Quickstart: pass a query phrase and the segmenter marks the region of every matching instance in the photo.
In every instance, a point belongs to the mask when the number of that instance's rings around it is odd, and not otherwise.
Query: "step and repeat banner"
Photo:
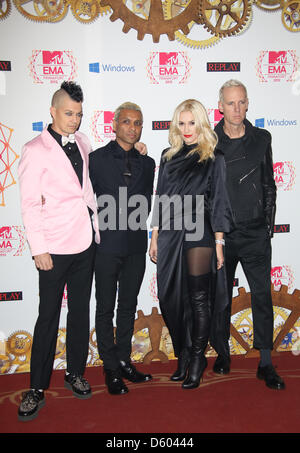
[[[82,86],[84,93],[84,115],[80,130],[88,135],[94,149],[106,145],[114,136],[112,125],[113,113],[117,106],[126,101],[135,102],[142,107],[144,118],[142,139],[147,145],[149,155],[155,159],[157,176],[161,152],[168,144],[168,127],[175,107],[186,98],[196,98],[206,106],[212,127],[223,117],[218,110],[218,90],[225,81],[232,78],[240,80],[248,87],[249,102],[248,119],[258,127],[269,129],[273,139],[274,172],[278,191],[275,233],[272,242],[272,281],[276,295],[274,339],[293,313],[294,322],[280,339],[277,350],[300,350],[300,320],[295,314],[300,303],[299,239],[300,223],[299,215],[300,131],[300,0],[164,0],[1,0],[0,5],[0,374],[28,371],[33,330],[38,311],[38,275],[30,255],[22,223],[17,169],[23,144],[35,137],[51,122],[49,110],[52,95],[64,80],[74,80]],[[171,341],[159,311],[156,287],[156,266],[147,258],[147,268],[139,298],[132,356],[133,360],[154,359],[167,360],[174,357]],[[253,331],[250,305],[243,304],[250,294],[242,269],[237,267],[234,298],[235,313],[232,320],[245,342],[251,347]],[[68,306],[67,287],[63,299],[54,368],[65,368],[66,315]],[[94,329],[95,298],[93,289],[91,304],[91,325],[89,365],[100,365]],[[245,349],[232,337],[231,350],[233,354],[245,353]],[[243,310],[237,309],[239,303]]]

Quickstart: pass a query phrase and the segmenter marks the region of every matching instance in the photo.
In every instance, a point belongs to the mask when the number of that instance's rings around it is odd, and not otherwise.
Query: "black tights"
[[[186,257],[188,272],[188,283],[190,295],[190,300],[192,311],[193,322],[192,339],[192,355],[197,356],[204,353],[208,342],[210,326],[209,292],[211,269],[211,264],[213,249],[208,247],[197,247],[186,250]]]

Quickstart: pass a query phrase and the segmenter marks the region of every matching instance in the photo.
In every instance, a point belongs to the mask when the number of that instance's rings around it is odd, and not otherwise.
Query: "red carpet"
[[[176,362],[172,361],[167,364],[155,362],[148,366],[137,364],[138,369],[153,374],[153,382],[138,384],[127,383],[130,391],[127,395],[113,396],[108,394],[105,386],[102,368],[87,368],[85,376],[89,381],[93,390],[93,397],[88,400],[80,400],[73,397],[70,391],[66,390],[63,385],[64,371],[53,371],[51,386],[46,393],[46,404],[34,421],[24,423],[17,420],[17,410],[22,392],[28,389],[29,374],[6,375],[0,376],[0,433],[7,433],[231,433],[298,433],[300,429],[300,366],[299,357],[289,353],[281,353],[273,358],[273,362],[286,384],[286,391],[277,391],[268,389],[263,381],[259,381],[256,377],[257,359],[246,359],[242,356],[232,356],[231,374],[224,376],[215,375],[212,371],[214,358],[208,358],[208,367],[204,375],[204,379],[199,388],[192,390],[183,390],[180,385],[169,380],[170,375],[176,367]]]

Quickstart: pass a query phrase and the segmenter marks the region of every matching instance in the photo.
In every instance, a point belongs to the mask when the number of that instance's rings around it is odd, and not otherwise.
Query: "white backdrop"
[[[300,52],[300,34],[284,28],[281,18],[281,10],[270,13],[252,5],[252,18],[241,33],[221,39],[212,45],[216,38],[200,25],[194,26],[190,34],[194,47],[188,47],[186,37],[170,41],[166,35],[161,35],[159,43],[154,43],[150,34],[138,41],[136,31],[132,29],[125,35],[122,20],[110,21],[110,11],[88,24],[79,23],[69,11],[63,21],[52,23],[40,23],[24,18],[13,4],[11,13],[0,22],[0,154],[0,294],[0,356],[1,372],[15,372],[17,368],[3,365],[9,354],[6,345],[16,331],[32,334],[38,310],[38,276],[24,238],[20,208],[17,168],[22,146],[51,121],[49,110],[52,94],[64,79],[72,78],[82,86],[85,97],[81,131],[88,135],[94,149],[106,144],[111,139],[111,114],[120,103],[129,100],[141,105],[144,115],[144,125],[142,139],[148,146],[148,153],[159,163],[161,151],[168,145],[168,130],[151,129],[153,122],[169,121],[178,103],[187,98],[197,98],[206,106],[213,126],[218,118],[217,105],[219,88],[228,78],[237,78],[247,86],[249,97],[248,120],[270,130],[273,138],[273,152],[275,175],[278,189],[276,222],[278,231],[273,238],[272,278],[277,287],[287,284],[289,293],[300,287],[298,259],[300,222],[299,217],[299,203],[300,191],[297,174],[300,168],[299,145],[300,119],[299,109],[300,93],[300,75],[298,71]],[[153,306],[158,307],[156,296],[155,265],[148,260],[146,272],[137,308],[150,315]],[[207,72],[207,62],[240,63],[240,72]],[[238,267],[238,286],[249,288],[242,272]],[[66,299],[63,303],[60,326],[64,327],[67,306]],[[93,291],[91,303],[91,326],[94,325],[95,300]],[[6,61],[11,61],[11,71],[4,71]]]

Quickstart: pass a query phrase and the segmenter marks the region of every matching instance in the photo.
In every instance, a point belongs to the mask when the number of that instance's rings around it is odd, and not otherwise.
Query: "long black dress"
[[[174,352],[177,357],[184,348],[191,347],[192,324],[191,307],[189,301],[188,279],[185,252],[186,248],[195,247],[211,247],[215,250],[212,262],[212,275],[210,289],[210,307],[212,314],[212,323],[216,324],[218,320],[218,314],[224,310],[228,303],[224,268],[216,270],[215,240],[214,232],[229,232],[232,227],[232,215],[225,184],[225,162],[222,152],[215,151],[215,159],[210,159],[202,163],[198,163],[199,157],[198,153],[191,155],[187,155],[195,145],[185,146],[168,162],[163,158],[166,149],[162,154],[156,192],[157,197],[166,194],[170,197],[176,195],[183,197],[187,195],[204,195],[204,233],[203,238],[196,242],[186,241],[186,235],[187,231],[184,227],[179,230],[162,228],[162,225],[151,224],[159,227],[158,244],[157,271],[158,297],[162,314],[171,336]],[[214,345],[214,339],[210,336],[210,345]],[[212,331],[217,334],[219,328],[215,327]],[[154,213],[157,219],[156,207],[154,204]]]

